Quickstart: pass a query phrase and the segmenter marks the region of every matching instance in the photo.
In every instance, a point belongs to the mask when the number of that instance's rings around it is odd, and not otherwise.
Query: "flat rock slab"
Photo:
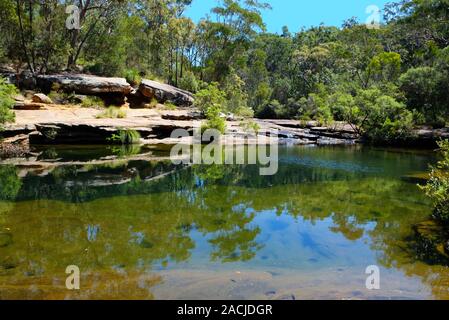
[[[103,94],[113,94],[128,95],[132,90],[131,85],[123,78],[113,78],[79,74],[59,74],[55,75],[42,75],[37,78],[38,85],[46,91],[49,91],[53,89],[55,85],[67,92],[74,92],[78,94],[92,95]]]
[[[144,96],[148,98],[154,98],[158,101],[162,103],[168,102],[173,104],[177,106],[186,107],[192,105],[194,101],[193,94],[187,91],[174,87],[170,85],[160,83],[155,81],[144,79],[141,83],[139,87],[139,92]]]

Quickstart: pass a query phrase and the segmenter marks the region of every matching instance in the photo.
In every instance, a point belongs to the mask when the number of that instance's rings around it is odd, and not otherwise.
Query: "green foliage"
[[[234,114],[238,116],[249,117],[253,117],[253,110],[248,107],[248,95],[244,90],[245,82],[233,71],[231,71],[231,74],[226,78],[223,86],[223,90],[226,95],[226,100],[224,108],[224,111]]]
[[[205,88],[199,91],[195,95],[195,102],[194,106],[200,110],[204,116],[208,116],[207,115],[208,110],[213,108],[215,109],[222,110],[226,102],[226,97],[225,92],[221,91],[218,86],[218,83],[211,83]]]
[[[282,34],[266,33],[261,10],[270,7],[258,0],[223,0],[212,10],[212,14],[196,24],[183,14],[191,0],[159,0],[105,1],[104,5],[98,6],[93,1],[83,2],[81,9],[90,14],[84,15],[82,30],[65,30],[65,1],[0,1],[0,33],[5,36],[0,39],[0,59],[10,64],[22,61],[23,66],[35,74],[82,68],[96,74],[125,77],[132,85],[137,85],[143,73],[150,79],[171,84],[183,89],[196,93],[208,88],[208,83],[217,82],[217,88],[224,92],[224,100],[219,103],[221,112],[245,117],[314,119],[326,123],[336,120],[357,121],[357,112],[365,113],[356,99],[362,91],[376,90],[400,103],[401,107],[386,98],[381,102],[394,109],[401,109],[400,120],[392,117],[389,110],[376,112],[384,121],[376,126],[365,126],[360,129],[367,136],[379,137],[379,133],[367,131],[381,127],[392,134],[401,133],[410,127],[408,113],[402,110],[402,103],[413,116],[415,124],[429,124],[439,127],[446,125],[449,117],[449,41],[447,0],[412,0],[389,4],[385,8],[386,23],[376,29],[370,29],[353,19],[346,20],[341,28],[322,25],[303,29],[294,34],[284,27]],[[86,100],[85,107],[94,105]],[[200,101],[198,105],[205,105],[206,101]]]
[[[400,54],[393,52],[382,52],[372,58],[368,66],[367,71],[374,76],[377,81],[395,81],[399,77],[401,69],[401,64],[402,62]]]
[[[7,83],[3,78],[0,78],[0,130],[2,129],[2,125],[7,122],[13,122],[15,118],[14,113],[10,110],[13,108],[15,101],[13,98],[14,95],[18,93],[16,87]]]
[[[300,107],[298,115],[300,119],[309,120],[317,120],[321,124],[328,124],[333,120],[332,115],[331,109],[328,103],[326,95],[320,94],[311,93],[307,98],[302,98],[299,102]]]
[[[216,130],[222,134],[224,134],[226,130],[226,121],[222,116],[221,110],[218,106],[215,106],[208,108],[206,112],[206,116],[207,120],[205,124],[203,124],[201,128],[201,132],[203,132],[208,129],[212,129]]]
[[[268,103],[261,109],[258,111],[257,116],[262,119],[281,119],[286,117],[287,113],[285,106],[281,104],[278,100],[273,100]]]
[[[189,71],[188,70],[179,81],[178,85],[180,89],[186,90],[190,92],[195,93],[197,92],[199,88],[199,84],[193,72]]]
[[[399,78],[401,88],[404,92],[407,98],[407,102],[410,108],[416,109],[425,115],[427,122],[434,124],[440,122],[444,127],[445,119],[449,113],[444,102],[447,98],[447,77],[445,77],[441,71],[431,67],[420,67],[416,68],[411,68]]]
[[[17,169],[15,166],[7,165],[6,166],[2,165],[0,168],[0,200],[14,200],[20,190],[22,183],[20,178],[17,173]]]
[[[426,186],[423,187],[426,193],[434,202],[434,217],[438,220],[446,224],[449,224],[449,140],[439,142],[441,158],[437,165],[431,168],[430,178]]]
[[[107,140],[110,142],[115,144],[130,145],[137,144],[139,143],[141,138],[140,134],[136,130],[126,129],[122,129],[118,131],[118,134],[114,134]]]
[[[341,92],[337,92],[328,97],[328,102],[330,106],[333,118],[338,121],[344,121],[348,120],[347,116],[351,115],[351,110],[353,110],[355,106],[355,101],[353,96],[347,93]]]
[[[127,69],[124,74],[124,76],[127,81],[131,86],[135,86],[139,85],[142,79],[139,71],[135,69],[131,68],[132,69]]]
[[[245,132],[254,134],[258,134],[258,133],[260,129],[260,125],[254,121],[248,120],[240,123],[240,126]]]
[[[137,138],[136,143],[132,144],[130,144],[114,145],[109,147],[112,153],[118,157],[123,158],[134,155],[138,155],[141,151],[141,147],[138,143],[138,139]],[[121,139],[117,139],[116,143],[117,142],[118,142],[122,143]]]
[[[101,98],[93,96],[87,96],[83,98],[81,103],[81,107],[88,108],[102,108],[105,106],[104,102]]]
[[[218,83],[210,83],[206,88],[201,90],[196,93],[195,98],[195,105],[202,113],[207,119],[207,122],[201,127],[202,133],[207,129],[217,129],[220,133],[224,133],[226,129],[226,120],[222,116],[222,112],[226,102],[226,94],[218,88]]]
[[[106,118],[113,118],[113,119],[117,118],[119,119],[126,118],[126,111],[125,111],[118,107],[112,106],[110,107],[109,107],[104,111],[100,113],[96,116],[97,119]]]
[[[349,107],[344,110],[344,117],[348,122],[357,126],[361,133],[370,141],[374,143],[398,143],[402,142],[410,137],[413,126],[413,113],[406,109],[404,104],[395,100],[393,97],[385,95],[378,89],[369,89],[367,90],[360,90],[354,100],[353,106]]]

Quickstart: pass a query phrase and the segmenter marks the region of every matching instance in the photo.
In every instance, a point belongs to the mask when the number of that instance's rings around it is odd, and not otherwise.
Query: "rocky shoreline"
[[[182,142],[188,144],[193,143],[193,131],[200,128],[203,120],[199,112],[192,108],[194,98],[191,93],[168,85],[149,80],[143,80],[135,89],[122,78],[105,78],[88,75],[63,74],[57,75],[44,75],[31,79],[17,76],[13,74],[2,74],[11,82],[19,85],[23,88],[34,89],[41,92],[47,93],[56,88],[61,92],[76,94],[76,98],[81,101],[87,96],[100,97],[107,104],[116,101],[127,117],[119,118],[99,118],[100,109],[96,108],[82,107],[78,104],[57,104],[44,94],[33,91],[32,99],[27,99],[22,96],[17,96],[15,108],[16,121],[12,124],[7,124],[1,133],[0,155],[4,157],[26,154],[32,145],[49,145],[66,144],[70,145],[109,144],[111,136],[123,130],[133,130],[140,133],[140,145],[174,144]],[[227,122],[227,133],[221,137],[223,143],[245,144],[318,145],[349,145],[363,142],[354,128],[350,125],[338,122],[324,127],[313,121],[307,122],[295,120],[262,120],[258,119],[240,120],[230,116]],[[449,138],[449,128],[436,130],[423,127],[416,130],[407,145],[432,148],[436,146],[436,141]],[[182,138],[172,138],[171,133],[178,128],[189,131],[189,136]],[[257,129],[257,133],[249,130],[245,124],[250,121]],[[166,103],[177,106],[176,110],[168,110],[162,103]],[[155,101],[156,105],[149,109],[147,104]]]
[[[126,109],[127,117],[122,119],[96,118],[101,110],[90,108],[56,106],[52,105],[39,110],[15,110],[16,122],[5,126],[5,130],[0,134],[3,138],[1,153],[5,156],[16,154],[26,154],[30,145],[54,145],[61,144],[70,145],[109,144],[109,138],[123,129],[134,130],[140,133],[141,139],[140,144],[145,145],[171,144],[182,143],[189,144],[193,143],[193,131],[201,127],[202,120],[199,114],[192,109],[186,110]],[[241,121],[227,121],[228,130],[222,137],[222,143],[247,144],[271,144],[275,143],[283,145],[350,145],[363,142],[351,126],[343,123],[335,123],[327,127],[320,126],[315,122],[304,122],[293,120],[268,120],[252,119],[259,128],[257,133],[247,131]],[[434,130],[423,128],[415,131],[414,146],[434,146],[436,141],[443,138],[449,138],[449,129]],[[171,138],[171,133],[177,129],[183,129],[189,132],[191,136],[182,138]]]

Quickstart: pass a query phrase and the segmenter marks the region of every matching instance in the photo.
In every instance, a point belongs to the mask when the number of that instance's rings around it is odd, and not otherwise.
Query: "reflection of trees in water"
[[[261,177],[257,166],[209,166],[177,167],[169,162],[148,162],[134,161],[107,166],[61,167],[44,177],[27,176],[11,198],[20,199],[2,215],[1,224],[19,227],[13,231],[14,244],[0,249],[2,256],[0,271],[3,275],[19,272],[36,276],[63,269],[70,264],[78,264],[92,271],[112,267],[120,274],[131,269],[142,273],[156,265],[166,266],[173,262],[187,261],[196,245],[190,233],[194,228],[208,238],[212,248],[210,259],[223,262],[246,261],[253,259],[262,245],[255,240],[262,230],[251,223],[258,212],[269,210],[314,222],[330,218],[334,222],[331,231],[342,234],[349,240],[357,240],[369,235],[372,247],[378,254],[379,264],[404,270],[407,274],[420,276],[432,287],[437,297],[447,297],[443,287],[448,276],[446,260],[437,260],[432,255],[435,248],[416,238],[412,226],[421,223],[429,210],[428,205],[418,189],[396,179],[357,176],[353,173],[319,168],[307,168],[285,165],[275,177]],[[94,239],[87,237],[86,226],[99,226]],[[112,182],[108,184],[98,184],[99,180]],[[64,200],[65,202],[48,201],[44,199]],[[1,203],[0,211],[7,203]],[[6,199],[7,192],[1,198]]]
[[[14,200],[19,192],[22,184],[21,180],[18,176],[16,167],[9,165],[0,166],[0,199],[7,200]]]

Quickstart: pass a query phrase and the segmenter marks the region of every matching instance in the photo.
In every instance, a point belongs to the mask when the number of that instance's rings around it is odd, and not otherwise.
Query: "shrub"
[[[223,90],[225,92],[226,98],[223,108],[226,112],[232,113],[238,116],[247,117],[251,117],[255,114],[252,109],[248,107],[248,96],[244,89],[246,83],[233,71],[226,79],[224,83]]]
[[[272,101],[268,103],[258,110],[256,116],[261,119],[274,119],[281,118],[282,111],[280,110],[284,107],[276,100],[272,100]]]
[[[117,134],[114,134],[107,140],[113,143],[125,145],[139,144],[141,137],[139,133],[135,130],[125,129],[120,129]]]
[[[413,113],[406,108],[404,104],[397,101],[392,97],[385,95],[378,89],[370,89],[366,90],[359,90],[352,106],[349,106],[343,110],[343,118],[349,123],[355,125],[358,129],[360,134],[364,135],[368,140],[374,143],[398,143],[402,142],[411,136],[411,132],[414,124],[413,119]]]
[[[438,162],[436,166],[431,167],[430,178],[426,186],[423,187],[427,195],[433,200],[434,208],[433,217],[446,224],[449,224],[449,140],[439,142],[441,158],[443,158]]]
[[[201,132],[204,133],[205,130],[210,129],[214,129],[218,131],[222,134],[224,134],[226,130],[226,121],[221,115],[221,109],[217,107],[212,107],[207,110],[206,116],[207,120],[205,124],[203,124],[201,128]]]
[[[178,107],[174,104],[169,102],[165,102],[164,104],[164,108],[167,110],[176,110],[177,108]]]
[[[112,106],[108,108],[107,109],[96,116],[97,119],[104,118],[118,118],[123,119],[121,118],[126,118],[126,111],[123,110],[118,107]]]
[[[430,67],[421,67],[417,68],[411,68],[404,74],[399,79],[401,90],[404,91],[407,99],[407,103],[410,109],[418,109],[425,117],[427,122],[438,125],[438,123],[445,122],[444,117],[448,116],[446,99],[447,93],[447,80],[441,71]]]
[[[157,107],[158,103],[159,104],[158,100],[154,97],[152,97],[150,102],[145,105],[149,108],[153,108]]]
[[[126,80],[131,86],[135,86],[139,85],[142,79],[140,73],[135,69],[129,69],[124,72],[124,76]]]
[[[199,85],[199,84],[193,72],[189,71],[188,70],[178,82],[178,84],[179,88],[185,90],[195,93],[198,91]]]
[[[226,101],[225,97],[225,93],[219,89],[217,83],[213,83],[208,85],[205,89],[199,90],[195,96],[195,105],[207,119],[207,122],[201,128],[203,132],[207,129],[215,129],[222,133],[224,133],[226,129],[226,121],[221,116],[222,110],[224,105]]]
[[[333,119],[331,110],[328,103],[327,99],[321,95],[313,93],[309,94],[308,98],[302,98],[299,102],[300,109],[298,114],[301,119],[312,119],[317,121],[321,124],[326,124],[331,123]]]
[[[85,108],[103,108],[105,105],[104,101],[100,98],[95,96],[88,96],[84,98],[81,103],[81,106]]]
[[[85,100],[89,99],[93,99],[94,98],[86,97],[82,99],[73,92],[69,93],[64,92],[56,90],[52,90],[48,95],[49,98],[53,101],[58,104],[82,104]],[[97,104],[102,105],[102,103],[101,99],[97,98],[99,102]],[[91,105],[87,105],[88,108]]]
[[[355,104],[354,99],[355,98],[351,95],[346,93],[342,93],[338,92],[339,93],[332,94],[329,98],[329,103],[333,117],[334,120],[340,121],[344,121],[347,110],[353,108]]]
[[[245,121],[240,123],[240,127],[246,132],[249,133],[253,133],[258,134],[258,133],[260,129],[260,125],[257,123],[253,121]]]
[[[218,83],[211,83],[205,88],[199,91],[195,95],[195,101],[194,106],[198,108],[203,115],[206,116],[209,109],[214,108],[222,109],[225,103],[225,93],[218,88]]]
[[[13,122],[15,118],[15,114],[10,110],[13,108],[15,101],[13,98],[14,95],[18,93],[15,86],[7,83],[3,78],[0,78],[0,131],[3,127],[2,124],[9,122]]]

